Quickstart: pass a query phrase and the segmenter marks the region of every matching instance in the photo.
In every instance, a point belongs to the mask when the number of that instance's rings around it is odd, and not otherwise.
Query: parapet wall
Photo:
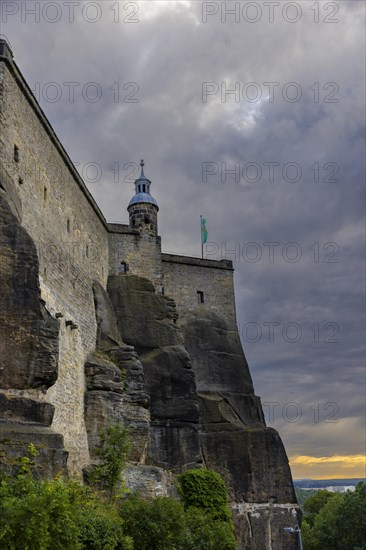
[[[183,316],[185,312],[200,309],[215,312],[225,320],[229,330],[236,330],[236,317],[233,281],[233,269],[231,260],[216,261],[170,254],[162,254],[162,264],[164,293],[174,299],[177,305],[178,312]]]

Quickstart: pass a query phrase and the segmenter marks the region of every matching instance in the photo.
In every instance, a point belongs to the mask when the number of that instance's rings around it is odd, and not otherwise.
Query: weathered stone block
[[[47,426],[51,425],[54,413],[54,406],[48,403],[36,401],[36,400],[28,398],[15,396],[7,396],[0,392],[0,421],[41,424]]]
[[[34,459],[35,465],[32,469],[33,476],[37,479],[47,478],[51,478],[61,474],[67,476],[67,470],[66,466],[68,455],[64,448],[63,437],[49,428],[38,426],[13,423],[6,423],[0,422],[0,467],[7,475],[14,475],[18,472],[19,466],[19,458],[28,454],[28,447],[30,443],[36,447],[38,454]]]

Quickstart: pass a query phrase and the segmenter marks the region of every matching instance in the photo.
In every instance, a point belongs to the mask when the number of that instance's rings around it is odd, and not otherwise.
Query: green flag
[[[206,226],[206,219],[205,219],[201,217],[201,230],[202,242],[203,244],[207,242],[208,236],[208,232]]]

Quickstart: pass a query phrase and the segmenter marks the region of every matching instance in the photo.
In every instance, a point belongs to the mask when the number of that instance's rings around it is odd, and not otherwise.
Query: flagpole
[[[202,215],[200,215],[200,225],[201,241],[201,257],[203,260],[203,242],[202,225]]]

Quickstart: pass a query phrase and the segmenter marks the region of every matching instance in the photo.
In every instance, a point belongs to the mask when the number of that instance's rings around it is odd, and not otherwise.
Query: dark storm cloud
[[[62,89],[62,97],[55,103],[41,97],[41,104],[69,154],[83,172],[86,163],[97,162],[101,170],[101,181],[86,182],[109,221],[127,221],[125,208],[133,189],[124,164],[146,158],[146,172],[153,182],[152,191],[160,203],[159,223],[165,251],[199,255],[199,213],[206,215],[212,257],[218,259],[223,255],[234,260],[238,322],[256,390],[265,402],[280,402],[279,410],[296,401],[304,412],[296,424],[280,417],[273,420],[284,439],[288,454],[353,454],[361,452],[359,435],[363,405],[363,273],[364,97],[364,6],[362,2],[336,2],[338,23],[325,23],[326,3],[320,2],[320,22],[316,23],[308,2],[298,2],[303,14],[298,23],[289,23],[279,14],[271,24],[264,15],[257,23],[222,21],[220,12],[202,23],[202,2],[140,2],[137,23],[113,23],[112,2],[100,2],[104,16],[95,24],[85,22],[78,11],[75,22],[39,23],[10,16],[0,29],[12,43],[16,60],[32,88],[56,81]],[[314,423],[312,404],[317,402],[324,417],[326,403],[337,403],[337,423]],[[88,83],[97,82],[104,91],[100,100],[94,103],[87,101],[80,91]],[[263,97],[256,103],[243,99],[255,91],[244,86],[253,81]],[[302,174],[300,180],[292,183],[293,171],[282,173],[288,163],[296,163]],[[122,102],[134,88],[122,88],[129,82],[138,86],[137,103]],[[79,82],[74,102],[70,102],[64,82]],[[252,170],[242,176],[249,162],[262,169],[262,177],[254,183]],[[240,181],[222,172],[222,163],[230,171],[239,163]],[[203,163],[209,163],[217,172],[202,182]],[[216,83],[217,92],[202,99],[205,83]],[[221,89],[234,90],[239,85],[239,99],[229,94],[221,102]],[[247,324],[263,332],[255,343]],[[276,163],[273,182],[269,181],[268,163]],[[267,82],[277,83],[270,102]],[[119,182],[114,182],[114,163],[119,163]],[[270,342],[268,323],[277,322]],[[294,103],[289,100],[298,89],[302,97]],[[120,100],[115,102],[115,83],[119,83]],[[294,342],[294,330],[300,327],[302,336]],[[273,242],[273,258],[269,258],[269,244]],[[253,262],[256,250],[262,257]]]

